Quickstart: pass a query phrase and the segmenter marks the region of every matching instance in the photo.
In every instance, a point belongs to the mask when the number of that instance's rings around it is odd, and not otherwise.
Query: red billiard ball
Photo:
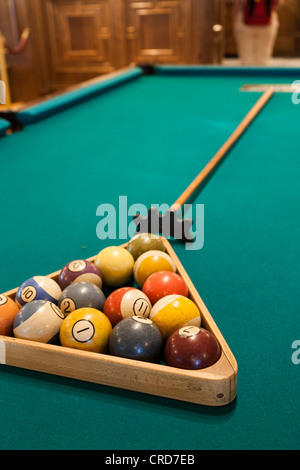
[[[182,277],[178,274],[170,271],[160,271],[155,273],[148,277],[144,284],[142,289],[149,299],[152,305],[153,305],[159,300],[163,297],[170,295],[175,294],[181,295],[187,297],[189,292],[186,284]]]
[[[123,287],[116,290],[109,295],[106,300],[103,308],[103,312],[109,319],[113,326],[126,317],[137,316],[142,316],[146,318],[149,316],[152,307],[149,299],[141,290],[131,287]]]
[[[219,344],[213,335],[205,329],[194,326],[185,326],[172,334],[167,341],[165,346],[164,355],[166,365],[178,368],[194,370],[201,369],[211,366],[219,359],[221,351]]]

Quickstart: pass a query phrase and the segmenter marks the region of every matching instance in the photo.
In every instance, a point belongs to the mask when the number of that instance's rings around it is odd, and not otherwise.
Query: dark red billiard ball
[[[58,282],[63,291],[66,287],[75,282],[89,282],[94,284],[101,289],[103,281],[102,280],[102,275],[100,271],[91,261],[85,260],[80,259],[69,262],[61,271],[59,275]]]
[[[131,287],[122,287],[112,292],[107,298],[103,308],[103,312],[109,319],[112,325],[115,326],[118,322],[127,317],[136,316],[142,316],[146,318],[149,316],[152,307],[149,299],[141,290]]]
[[[163,297],[174,294],[182,295],[183,296],[188,297],[188,288],[183,278],[179,274],[169,271],[161,271],[151,274],[145,282],[142,289],[149,299],[152,305],[153,305],[159,300]]]
[[[172,334],[167,341],[165,346],[164,355],[166,365],[178,368],[194,370],[201,369],[211,366],[219,359],[221,351],[219,344],[213,335],[205,329],[194,326],[185,326]]]

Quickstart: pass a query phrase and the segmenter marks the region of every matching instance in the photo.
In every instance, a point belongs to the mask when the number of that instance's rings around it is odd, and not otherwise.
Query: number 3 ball
[[[108,340],[112,330],[111,324],[107,317],[99,310],[91,308],[83,308],[71,312],[63,321],[60,331],[60,341],[62,346],[72,348],[93,352],[102,353],[106,351],[108,343]]]
[[[118,289],[110,294],[106,300],[104,306],[103,313],[108,317],[111,322],[112,326],[114,326],[120,321],[124,318],[131,316],[142,316],[146,318],[149,316],[152,307],[150,301],[146,295],[140,290],[132,287],[131,287],[124,287]]]
[[[44,343],[55,342],[64,319],[64,315],[54,303],[43,300],[38,300],[25,304],[19,311],[15,317],[13,325],[13,333],[15,337]]]
[[[19,310],[19,308],[15,302],[11,298],[4,295],[0,295],[0,335],[12,336],[13,328],[13,322],[15,317]]]
[[[59,275],[58,282],[62,290],[72,283],[77,282],[90,282],[96,285],[100,288],[102,288],[102,276],[100,270],[91,262],[87,260],[74,260],[66,265],[61,271]]]
[[[132,317],[128,317],[119,322],[113,329],[109,339],[109,353],[115,356],[144,361],[149,362],[156,362],[159,360],[163,346],[163,340],[160,332],[156,325],[149,319],[139,316],[134,316]]]
[[[203,328],[199,328],[194,326],[189,326],[180,329],[172,334],[166,342],[164,354],[166,365],[184,369],[200,369],[208,367],[214,364],[220,358],[220,348],[219,344],[215,338],[210,332]]]
[[[18,306],[21,307],[27,303],[36,300],[47,300],[57,305],[59,299],[62,292],[60,286],[55,281],[50,278],[46,276],[36,276],[27,280],[21,285],[17,291],[15,300]]]
[[[142,287],[147,278],[152,274],[159,271],[169,271],[176,272],[176,266],[173,260],[168,254],[158,250],[150,250],[141,255],[136,261],[134,267],[134,278],[137,284]]]
[[[103,277],[103,281],[107,286],[116,287],[120,287],[125,284],[131,279],[133,271],[134,263],[134,259],[127,249],[121,247],[115,246],[111,246],[105,248],[99,252],[95,259],[95,265],[101,272]]]
[[[150,319],[157,325],[161,332],[164,339],[167,339],[174,331],[187,325],[200,326],[201,322],[201,318],[199,309],[193,301],[186,297],[178,295],[169,295],[159,300],[153,307],[150,314]]]
[[[167,271],[160,271],[155,273],[148,277],[143,286],[143,292],[147,295],[150,300],[151,304],[153,305],[159,300],[163,297],[174,294],[182,295],[188,298],[188,288],[183,278],[178,274],[173,272]]]
[[[104,294],[100,288],[94,284],[89,282],[78,282],[71,284],[64,289],[60,298],[58,302],[58,306],[64,314],[66,316],[75,310],[86,307],[89,308],[94,308],[98,310],[102,311],[104,305],[105,299]]]

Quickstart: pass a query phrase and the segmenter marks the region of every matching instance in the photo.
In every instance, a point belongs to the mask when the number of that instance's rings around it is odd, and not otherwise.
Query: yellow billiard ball
[[[110,334],[111,334],[112,328],[110,321],[101,311],[91,308],[82,308],[73,311],[64,319],[60,329],[60,341],[62,346],[72,348],[93,352],[102,353],[106,351]]]
[[[103,277],[103,281],[107,286],[116,287],[120,287],[127,283],[132,277],[134,264],[134,259],[130,252],[126,249],[122,247],[114,246],[103,248],[96,257],[94,262],[95,266],[99,269]]]
[[[166,339],[175,331],[187,325],[200,327],[201,321],[200,311],[194,302],[190,299],[184,296],[178,295],[169,295],[158,300],[152,309],[149,317],[159,328],[164,339]]]
[[[138,285],[142,287],[147,278],[152,274],[161,271],[169,271],[176,272],[176,266],[174,262],[170,256],[166,253],[158,250],[150,250],[139,256],[135,263],[133,272],[134,278]]]

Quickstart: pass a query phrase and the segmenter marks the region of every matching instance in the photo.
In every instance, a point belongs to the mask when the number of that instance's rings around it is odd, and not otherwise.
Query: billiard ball
[[[13,322],[15,317],[19,310],[19,308],[15,302],[11,298],[4,295],[0,295],[0,335],[8,336],[12,336],[13,330]]]
[[[43,300],[35,300],[24,305],[15,316],[13,324],[13,333],[16,338],[26,339],[44,343],[49,343],[56,342],[60,328],[63,322],[64,316],[57,305],[49,301]]]
[[[194,326],[186,326],[173,333],[169,338],[166,343],[164,351],[164,356],[166,365],[179,368],[192,370],[201,369],[211,366],[219,359],[221,350],[219,344],[214,336],[210,332],[205,329]]]
[[[159,300],[152,308],[149,318],[157,325],[161,332],[164,339],[167,339],[173,332],[182,327],[187,325],[200,326],[201,322],[201,318],[199,309],[193,301],[185,296],[177,295],[169,295]]]
[[[93,283],[87,282],[76,282],[71,284],[64,289],[60,298],[59,297],[58,306],[64,314],[66,316],[75,310],[85,307],[94,308],[98,310],[102,311],[104,304],[105,300],[105,296],[101,289]]]
[[[104,305],[103,312],[109,319],[111,322],[112,326],[114,326],[120,321],[124,318],[131,316],[142,316],[146,318],[149,316],[152,307],[150,302],[147,296],[140,290],[133,287],[123,287],[116,290],[109,295],[106,300]]]
[[[64,320],[60,329],[60,342],[62,346],[91,352],[102,353],[106,352],[108,341],[112,328],[111,324],[107,317],[99,310],[91,308],[83,308],[72,311]]]
[[[144,284],[142,289],[149,299],[152,305],[153,305],[159,300],[163,297],[174,294],[182,295],[188,298],[189,291],[187,285],[184,280],[179,274],[169,271],[161,271],[154,273],[147,278]]]
[[[59,275],[58,282],[62,290],[66,288],[69,285],[74,282],[80,282],[84,281],[86,282],[90,282],[96,285],[100,288],[102,288],[102,276],[100,271],[91,261],[85,260],[74,260],[65,265],[61,271]]]
[[[27,280],[21,284],[17,291],[15,299],[16,303],[20,307],[24,305],[29,302],[36,300],[47,300],[53,303],[57,304],[60,296],[62,292],[60,287],[57,282],[50,278],[46,276],[36,276]]]
[[[166,249],[160,237],[156,235],[149,233],[138,233],[128,242],[127,249],[133,256],[135,260],[141,255],[146,252],[152,250],[157,250],[165,252]]]
[[[109,339],[109,350],[110,354],[115,356],[149,362],[156,362],[159,360],[163,347],[163,340],[160,332],[156,325],[149,319],[141,316],[132,316],[121,320],[113,329]]]
[[[158,250],[150,250],[141,255],[136,261],[134,265],[133,275],[135,280],[139,287],[143,287],[143,285],[147,278],[152,274],[159,271],[169,271],[176,272],[176,266],[173,260],[168,254]]]
[[[134,259],[127,249],[123,247],[115,246],[111,246],[105,248],[99,252],[94,261],[95,265],[100,271],[103,277],[103,281],[107,286],[116,287],[120,287],[125,285],[132,278],[134,263]]]

